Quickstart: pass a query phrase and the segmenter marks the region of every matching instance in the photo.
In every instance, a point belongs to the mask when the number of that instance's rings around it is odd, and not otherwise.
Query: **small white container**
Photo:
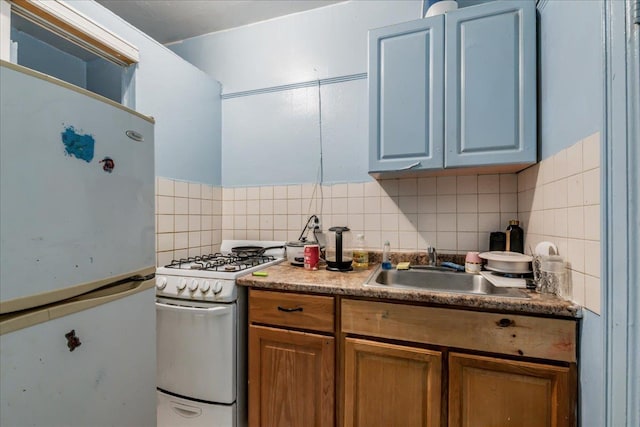
[[[570,298],[571,294],[570,283],[568,279],[566,264],[564,260],[561,256],[551,255],[553,256],[542,256],[540,262],[540,274],[539,281],[537,285],[537,291],[541,293],[555,294],[563,298]]]
[[[479,252],[468,252],[465,259],[465,272],[475,274],[480,274],[482,267],[482,260],[479,256]]]
[[[425,15],[425,18],[433,16],[439,15],[452,10],[456,10],[458,7],[457,1],[453,0],[440,0],[429,7]]]

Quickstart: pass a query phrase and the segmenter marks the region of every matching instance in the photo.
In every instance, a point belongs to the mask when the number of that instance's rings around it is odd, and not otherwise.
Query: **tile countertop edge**
[[[531,299],[521,299],[418,290],[391,288],[367,287],[363,284],[373,269],[344,273],[332,272],[321,269],[317,271],[310,271],[283,263],[260,270],[269,274],[265,277],[246,275],[237,279],[238,285],[269,290],[291,291],[318,294],[361,297],[408,302],[417,302],[443,306],[476,309],[490,311],[510,312],[570,318],[582,318],[581,307],[569,301],[563,300],[555,296],[530,293]]]

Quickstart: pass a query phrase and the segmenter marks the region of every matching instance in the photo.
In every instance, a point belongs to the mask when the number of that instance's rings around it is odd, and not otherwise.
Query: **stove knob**
[[[219,294],[222,290],[222,284],[220,281],[216,281],[213,286],[213,292],[215,295]]]
[[[157,277],[156,278],[156,287],[158,290],[162,290],[166,287],[167,283],[167,279],[168,278],[159,276]]]
[[[184,278],[182,278],[177,286],[178,291],[182,291],[186,288],[187,282],[188,281]]]
[[[199,285],[197,280],[196,279],[192,279],[189,285],[189,291],[193,293],[194,292],[198,289],[198,285]]]
[[[208,281],[204,281],[200,286],[200,291],[204,294],[205,294],[209,291],[210,287],[210,282]]]

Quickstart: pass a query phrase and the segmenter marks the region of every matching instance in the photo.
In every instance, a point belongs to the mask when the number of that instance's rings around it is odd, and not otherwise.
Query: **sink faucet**
[[[427,265],[434,266],[436,265],[437,259],[437,254],[436,249],[429,244],[428,243],[427,250]]]

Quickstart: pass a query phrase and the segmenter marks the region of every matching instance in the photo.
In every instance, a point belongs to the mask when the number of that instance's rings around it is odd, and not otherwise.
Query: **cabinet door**
[[[344,426],[375,427],[401,426],[406,427],[440,426],[441,388],[441,354],[435,351],[358,339],[346,338],[344,352]]]
[[[564,427],[576,425],[573,411],[575,407],[572,397],[576,392],[571,385],[576,383],[572,378],[574,374],[572,368],[478,356],[451,353],[449,357],[449,427],[494,426],[542,427]]]
[[[452,167],[528,163],[534,163],[537,158],[536,127],[536,12],[534,2],[499,1],[457,10],[446,15],[446,76],[445,167]]]
[[[369,168],[371,172],[442,168],[444,131],[443,115],[444,71],[444,17],[438,16],[369,31],[369,119],[370,127]]]
[[[307,426],[320,427],[334,425],[334,401],[335,391],[334,382],[335,358],[334,351],[335,347],[334,338],[319,335],[251,325],[249,333],[249,425],[255,427],[303,427]]]

